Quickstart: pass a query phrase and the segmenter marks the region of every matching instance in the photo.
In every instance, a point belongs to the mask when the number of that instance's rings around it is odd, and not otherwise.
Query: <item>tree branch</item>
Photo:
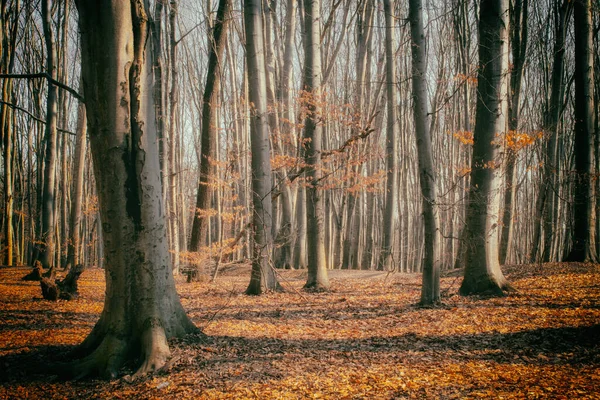
[[[48,80],[52,84],[67,91],[72,94],[75,98],[84,103],[85,103],[84,97],[80,94],[74,89],[52,78],[49,74],[45,72],[40,73],[26,74],[0,74],[0,78],[21,79],[33,79],[44,78]]]
[[[22,112],[26,114],[32,118],[33,119],[41,123],[46,124],[46,121],[36,116],[27,110],[14,104],[6,102],[0,100],[0,105],[5,105],[14,109]],[[65,129],[59,128],[57,128],[57,132],[58,131],[72,135],[76,137],[76,133],[70,131]]]

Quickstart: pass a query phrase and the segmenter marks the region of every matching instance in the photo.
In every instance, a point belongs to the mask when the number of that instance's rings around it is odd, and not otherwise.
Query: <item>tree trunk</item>
[[[223,64],[223,54],[227,38],[228,16],[231,5],[231,0],[220,0],[212,36],[209,41],[209,54],[207,78],[203,98],[201,137],[201,147],[200,174],[196,202],[189,248],[190,251],[198,251],[206,241],[208,218],[200,213],[209,209],[211,197],[213,192],[214,178],[215,171],[211,164],[215,161],[215,147],[218,128],[217,113],[218,104],[217,100],[220,89],[221,79],[221,73],[220,68]]]
[[[386,81],[387,105],[386,153],[386,177],[385,207],[383,215],[383,221],[382,244],[377,269],[380,270],[390,270],[390,258],[394,241],[394,218],[397,213],[397,200],[396,169],[397,160],[396,151],[396,139],[398,128],[396,110],[398,102],[397,99],[394,52],[394,18],[393,13],[392,0],[384,0],[385,26]]]
[[[592,11],[591,0],[575,0],[574,5],[575,41],[575,140],[574,147],[576,176],[574,186],[574,224],[572,232],[572,248],[565,260],[584,262],[596,262],[597,258],[595,244],[593,240],[596,227],[593,217],[592,172],[592,138],[594,131],[594,124],[593,63],[592,20],[591,15]]]
[[[248,81],[251,127],[251,154],[253,205],[253,246],[251,279],[245,294],[258,295],[268,291],[282,290],[271,265],[272,241],[271,233],[272,215],[272,177],[270,159],[270,142],[267,117],[267,103],[263,28],[261,0],[245,0],[244,5],[244,16],[246,39],[246,55],[248,75]]]
[[[513,12],[511,16],[511,36],[512,66],[510,78],[510,96],[508,116],[508,134],[515,134],[519,128],[519,106],[521,90],[521,83],[524,70],[525,55],[527,47],[527,41],[528,31],[527,27],[528,21],[528,0],[516,0],[513,7]],[[504,202],[501,225],[502,229],[499,254],[500,260],[500,264],[505,264],[509,256],[512,245],[513,231],[513,215],[515,191],[514,178],[517,153],[517,148],[508,147],[507,150],[506,160]]]
[[[113,379],[122,364],[130,359],[142,360],[134,377],[161,368],[169,356],[167,339],[198,331],[185,313],[178,298],[171,269],[166,234],[166,221],[163,208],[155,113],[152,97],[152,74],[147,10],[141,2],[107,0],[92,2],[77,0],[82,48],[82,74],[88,120],[88,128],[100,210],[106,273],[106,294],[104,308],[99,320],[90,334],[79,347],[79,354],[86,357],[71,364],[61,372],[74,376],[96,374]]]
[[[75,159],[73,164],[74,174],[74,183],[72,197],[73,204],[72,205],[70,220],[70,238],[68,247],[67,262],[67,269],[80,263],[79,256],[81,249],[81,233],[82,203],[85,165],[85,161],[87,138],[87,122],[84,103],[80,103],[78,111],[77,134],[75,148]]]
[[[502,295],[504,290],[509,290],[510,286],[500,269],[498,247],[500,196],[502,177],[501,159],[502,144],[497,135],[505,134],[505,120],[507,113],[508,84],[507,80],[508,54],[507,48],[508,0],[482,0],[480,6],[479,35],[479,62],[476,119],[471,167],[471,180],[466,221],[466,261],[464,278],[460,290],[461,295],[486,294]]]
[[[551,222],[553,193],[551,191],[552,184],[556,177],[557,168],[556,164],[557,160],[556,154],[558,137],[558,128],[564,95],[564,86],[563,82],[565,47],[565,41],[567,29],[567,24],[573,3],[568,0],[563,0],[562,6],[554,5],[555,21],[555,42],[553,54],[553,64],[552,69],[550,102],[544,128],[545,133],[548,137],[544,150],[544,162],[541,177],[540,187],[534,220],[534,231],[532,245],[528,261],[532,263],[539,259],[551,260],[551,239],[555,234]],[[541,243],[542,225],[547,226],[544,230],[544,243]],[[542,254],[538,254],[540,243],[542,247]]]
[[[54,262],[55,240],[55,214],[54,210],[55,200],[56,165],[57,139],[57,107],[58,99],[56,86],[49,82],[48,87],[46,110],[46,127],[45,131],[46,149],[41,210],[41,224],[39,258],[44,267],[51,267]],[[56,48],[53,31],[53,25],[50,0],[42,0],[42,19],[46,49],[46,71],[53,79],[57,79],[56,56]]]
[[[308,277],[304,288],[312,290],[328,290],[329,284],[326,263],[324,237],[322,189],[321,187],[322,171],[321,161],[323,128],[321,103],[322,97],[321,81],[322,77],[320,47],[320,29],[321,25],[320,0],[304,0],[305,18],[305,39],[304,89],[310,98],[305,125],[304,137],[305,141],[304,152],[304,159],[307,167],[305,175],[307,179],[306,198]]]
[[[433,159],[431,138],[429,127],[428,99],[426,81],[426,46],[422,15],[422,0],[409,0],[409,20],[411,28],[412,68],[413,110],[417,147],[420,185],[422,197],[422,207],[424,227],[424,253],[421,298],[421,305],[432,305],[440,302],[440,272],[438,208],[436,204],[436,174],[433,164]]]

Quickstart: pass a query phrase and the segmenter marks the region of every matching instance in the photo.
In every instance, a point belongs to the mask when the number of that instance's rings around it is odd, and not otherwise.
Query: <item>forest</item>
[[[191,0],[0,0],[0,197],[0,398],[598,398],[600,319],[600,178],[600,3],[590,0],[241,0]]]

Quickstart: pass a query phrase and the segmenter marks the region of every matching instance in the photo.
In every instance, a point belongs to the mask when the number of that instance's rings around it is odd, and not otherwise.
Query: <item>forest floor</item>
[[[216,282],[185,283],[182,276],[176,280],[184,308],[208,337],[192,336],[170,342],[174,361],[168,371],[129,383],[126,379],[62,381],[41,372],[40,367],[61,359],[90,332],[103,306],[104,276],[100,269],[85,270],[80,281],[80,298],[73,301],[50,302],[42,300],[39,283],[21,281],[28,268],[0,268],[0,398],[28,398],[247,399],[430,399],[479,398],[600,398],[600,265],[564,263],[507,267],[504,271],[519,292],[503,298],[460,297],[457,293],[461,277],[442,278],[443,306],[431,309],[418,308],[421,276],[353,271],[331,271],[331,293],[303,293],[304,271],[281,271],[280,280],[287,292],[255,297],[243,296],[250,272],[243,266],[221,273]]]

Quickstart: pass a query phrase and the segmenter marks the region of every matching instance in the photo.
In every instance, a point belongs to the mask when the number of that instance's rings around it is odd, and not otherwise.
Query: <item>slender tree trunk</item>
[[[558,136],[558,128],[564,95],[563,75],[564,71],[565,41],[569,17],[572,10],[572,2],[568,0],[563,0],[562,6],[554,5],[555,21],[555,40],[551,81],[550,103],[548,107],[548,114],[545,119],[545,133],[548,138],[545,148],[544,161],[541,177],[540,187],[534,220],[534,229],[532,245],[529,257],[529,262],[535,262],[538,258],[548,260],[552,259],[551,252],[551,238],[555,235],[555,231],[552,227],[552,206],[554,194],[551,190],[558,170],[556,166],[557,159],[556,155]],[[542,225],[545,225],[544,234],[544,243],[541,242]],[[539,254],[539,245],[542,244],[542,254]]]
[[[514,135],[519,129],[519,106],[521,90],[521,83],[524,70],[525,55],[527,47],[528,26],[528,0],[515,0],[513,8],[513,12],[511,16],[511,36],[512,66],[510,78],[510,89],[511,87],[508,116],[508,135]],[[516,187],[514,184],[515,166],[517,159],[517,148],[508,147],[506,150],[506,163],[505,178],[504,203],[502,215],[502,229],[499,254],[500,258],[500,264],[505,264],[510,254],[513,239],[513,210],[515,206],[513,202]]]
[[[46,128],[45,133],[46,149],[41,210],[41,217],[40,248],[39,259],[46,268],[50,267],[54,264],[55,240],[55,194],[57,139],[57,107],[58,99],[56,86],[49,81],[46,108]],[[42,19],[46,49],[46,71],[53,79],[57,79],[56,54],[56,49],[53,31],[53,25],[50,0],[42,0]]]
[[[440,272],[438,208],[436,204],[436,174],[433,164],[432,146],[428,120],[428,101],[426,81],[426,46],[422,15],[422,0],[409,0],[409,20],[411,29],[412,70],[413,110],[417,147],[420,185],[422,197],[422,207],[424,227],[424,253],[421,298],[421,305],[432,305],[440,302]]]
[[[322,79],[320,44],[321,29],[320,0],[304,0],[305,18],[305,44],[304,89],[310,97],[305,125],[304,137],[305,141],[304,152],[304,159],[307,166],[305,174],[307,179],[306,198],[308,272],[308,277],[304,288],[312,290],[328,290],[329,284],[326,262],[324,239],[322,188],[321,189],[322,170],[321,155],[322,151],[323,115],[320,105],[322,98],[321,78]]]
[[[394,225],[397,203],[396,166],[397,162],[396,149],[396,139],[398,132],[398,127],[396,109],[398,105],[395,72],[396,70],[394,56],[394,18],[393,13],[392,0],[384,0],[385,26],[386,81],[387,105],[386,153],[386,177],[385,207],[383,215],[383,226],[381,250],[377,270],[390,270],[390,258],[394,241]]]
[[[497,135],[505,134],[506,127],[508,84],[507,80],[508,58],[507,44],[508,10],[508,0],[482,0],[480,4],[479,39],[479,63],[476,120],[471,168],[471,180],[465,230],[467,241],[465,275],[459,292],[464,295],[488,293],[502,295],[504,290],[512,289],[500,269],[498,247],[500,195],[502,177],[501,172],[502,143],[498,140]]]
[[[584,262],[597,262],[596,247],[594,242],[595,222],[593,218],[592,183],[592,155],[594,127],[593,121],[594,115],[594,98],[593,89],[594,77],[593,73],[592,10],[591,0],[575,0],[574,5],[575,41],[575,140],[574,147],[576,176],[574,186],[574,224],[572,232],[572,248],[565,260]]]
[[[82,48],[82,79],[84,86],[90,143],[96,181],[106,264],[106,295],[104,307],[99,320],[92,331],[79,348],[79,354],[86,357],[68,367],[65,373],[77,376],[93,374],[114,378],[122,364],[131,358],[141,360],[136,376],[161,368],[169,356],[168,339],[198,330],[185,314],[178,297],[171,269],[166,234],[166,220],[163,208],[155,112],[152,96],[152,72],[147,11],[142,2],[106,0],[91,2],[77,0]]]
[[[67,269],[68,269],[80,263],[79,259],[79,255],[81,251],[81,231],[82,203],[84,179],[86,151],[87,135],[87,122],[84,103],[80,103],[78,110],[77,133],[75,148],[75,158],[73,166],[74,186],[73,184],[72,201],[73,201],[70,218],[70,237],[67,254]]]
[[[267,104],[262,9],[260,0],[244,0],[244,16],[246,39],[246,54],[251,122],[251,153],[253,204],[253,247],[251,280],[245,293],[252,295],[258,295],[267,291],[282,290],[271,264],[272,239],[271,235],[272,213],[272,182],[270,158],[270,142],[267,117]]]
[[[202,154],[200,162],[200,173],[195,210],[189,247],[190,251],[198,251],[206,241],[208,218],[201,213],[210,208],[210,202],[213,191],[215,169],[212,165],[215,158],[215,147],[218,128],[217,111],[218,105],[217,100],[221,82],[221,66],[223,62],[223,54],[227,38],[228,16],[231,5],[231,0],[220,0],[209,48],[209,59],[207,76],[203,99],[201,135],[201,148]]]
[[[169,141],[168,149],[169,153],[168,159],[169,165],[168,170],[172,172],[168,176],[168,180],[169,188],[168,193],[169,199],[168,203],[169,207],[168,220],[171,231],[171,235],[173,239],[171,243],[173,254],[172,260],[174,274],[179,274],[180,258],[180,251],[186,251],[187,234],[186,227],[187,216],[186,211],[188,207],[183,205],[182,193],[180,192],[182,185],[178,184],[181,180],[182,171],[181,164],[178,160],[179,145],[177,125],[178,121],[176,117],[179,110],[179,96],[178,73],[177,42],[175,38],[176,26],[176,19],[178,11],[178,5],[176,0],[171,0],[169,11],[169,50],[170,76],[171,82],[170,86],[169,99],[170,106],[169,111],[168,137]]]

